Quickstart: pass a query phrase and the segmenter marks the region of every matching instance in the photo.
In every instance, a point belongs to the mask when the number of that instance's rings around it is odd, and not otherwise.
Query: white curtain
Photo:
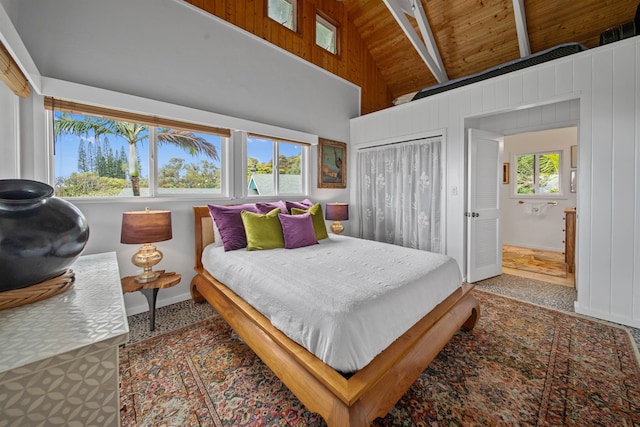
[[[357,200],[360,226],[359,237],[435,252],[442,253],[441,230],[441,178],[442,174],[441,159],[441,137],[437,137],[361,150],[357,154],[359,182],[357,192]]]

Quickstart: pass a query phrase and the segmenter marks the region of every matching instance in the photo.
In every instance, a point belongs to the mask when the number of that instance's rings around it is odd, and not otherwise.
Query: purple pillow
[[[288,212],[291,212],[291,208],[295,208],[303,210],[307,210],[313,206],[313,204],[308,198],[300,202],[288,201],[285,202],[286,206]]]
[[[247,243],[245,231],[241,216],[242,210],[257,213],[257,210],[254,204],[244,204],[242,205],[223,206],[219,205],[208,205],[209,211],[220,233],[225,251],[230,251],[247,247]]]
[[[295,215],[278,214],[278,216],[282,227],[286,249],[293,249],[301,247],[313,245],[318,243],[315,233],[311,216],[308,212],[303,214]]]
[[[276,202],[262,203],[256,203],[256,208],[259,214],[266,214],[273,210],[273,209],[280,208],[282,213],[288,214],[289,212],[286,205],[284,201],[281,200]]]

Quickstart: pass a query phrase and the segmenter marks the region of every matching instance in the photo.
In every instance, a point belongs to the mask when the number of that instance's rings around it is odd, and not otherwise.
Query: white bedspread
[[[259,251],[240,250],[225,252],[222,247],[207,246],[203,253],[203,264],[207,271],[266,316],[274,326],[339,372],[354,372],[364,367],[378,354],[461,285],[461,275],[456,261],[448,256],[372,241],[332,235],[317,245],[290,250],[278,249]]]

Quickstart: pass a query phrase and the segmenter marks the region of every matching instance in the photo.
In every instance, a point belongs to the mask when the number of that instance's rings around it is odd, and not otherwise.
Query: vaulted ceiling
[[[516,16],[523,17],[520,22],[526,25],[526,32],[521,31],[530,47],[530,52],[535,53],[568,42],[579,42],[590,48],[598,46],[600,35],[604,30],[633,20],[639,0],[343,0],[350,21],[354,24],[378,67],[393,98],[437,84],[436,78],[390,11],[404,5],[406,9],[420,10],[418,4],[411,5],[411,1],[421,1],[426,21],[429,25],[447,77],[454,80],[521,57]],[[405,15],[416,33],[421,34],[417,19]]]

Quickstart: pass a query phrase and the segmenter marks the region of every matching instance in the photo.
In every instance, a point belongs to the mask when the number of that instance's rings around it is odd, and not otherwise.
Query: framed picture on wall
[[[577,168],[577,145],[572,145],[571,148],[570,156],[571,162],[571,168]]]
[[[318,153],[318,188],[346,188],[346,176],[347,154],[346,143],[319,138]]]
[[[507,162],[508,163],[503,163],[503,184],[509,184],[509,163]]]

